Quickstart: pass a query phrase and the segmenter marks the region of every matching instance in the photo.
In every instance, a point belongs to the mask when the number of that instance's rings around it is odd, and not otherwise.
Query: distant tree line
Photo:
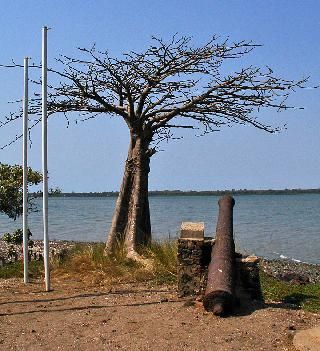
[[[149,191],[149,196],[215,196],[220,196],[229,194],[234,195],[284,195],[307,194],[320,194],[320,187],[315,189],[280,189],[257,190],[239,189],[223,190],[203,191],[199,191],[165,190]],[[59,191],[54,191],[48,194],[54,197],[117,197],[120,193],[116,191],[106,192],[62,192],[59,188]],[[34,197],[42,197],[42,192],[38,192],[33,194]]]

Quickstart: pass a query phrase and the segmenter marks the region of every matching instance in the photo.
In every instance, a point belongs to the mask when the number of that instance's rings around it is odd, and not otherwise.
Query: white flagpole
[[[29,283],[28,268],[28,221],[27,217],[28,213],[28,57],[24,57],[24,86],[23,109],[23,246],[24,268],[24,283]]]
[[[48,28],[44,25],[42,32],[42,160],[43,182],[43,215],[44,237],[44,257],[45,279],[45,283],[46,291],[50,291],[50,282],[49,259],[49,247],[48,224],[48,178],[47,155],[48,150],[47,145],[47,32]]]

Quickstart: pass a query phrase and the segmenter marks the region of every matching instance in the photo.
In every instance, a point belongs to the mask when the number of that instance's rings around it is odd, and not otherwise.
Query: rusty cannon
[[[205,309],[212,312],[216,315],[224,315],[229,313],[232,311],[234,300],[235,274],[235,248],[233,236],[233,209],[235,202],[232,196],[222,196],[219,201],[219,213],[216,231],[216,236],[211,255],[211,261],[208,268],[208,277],[203,304]]]

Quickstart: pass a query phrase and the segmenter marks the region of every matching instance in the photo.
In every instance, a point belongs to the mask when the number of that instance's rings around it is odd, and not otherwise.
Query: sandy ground
[[[111,287],[84,287],[80,281],[53,282],[54,290],[48,293],[43,292],[43,284],[37,281],[25,287],[19,280],[0,280],[0,350],[206,350],[233,351],[248,350],[295,350],[292,345],[292,339],[297,330],[306,329],[320,323],[320,316],[277,304],[262,306],[252,304],[238,309],[235,316],[224,318],[216,317],[204,311],[200,302],[195,303],[185,299],[179,299],[176,295],[174,287],[156,287],[149,284],[127,284]]]

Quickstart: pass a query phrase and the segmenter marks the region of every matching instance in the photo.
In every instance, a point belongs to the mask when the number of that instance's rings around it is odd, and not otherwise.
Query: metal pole
[[[46,291],[50,291],[50,282],[49,259],[49,248],[48,225],[48,178],[47,155],[47,90],[47,32],[48,28],[45,26],[42,30],[42,160],[43,182],[43,215],[44,237],[44,257],[45,279],[45,283]]]
[[[28,211],[28,56],[24,60],[24,86],[23,109],[23,246],[24,268],[24,283],[29,283],[28,268],[28,221],[27,217]]]

